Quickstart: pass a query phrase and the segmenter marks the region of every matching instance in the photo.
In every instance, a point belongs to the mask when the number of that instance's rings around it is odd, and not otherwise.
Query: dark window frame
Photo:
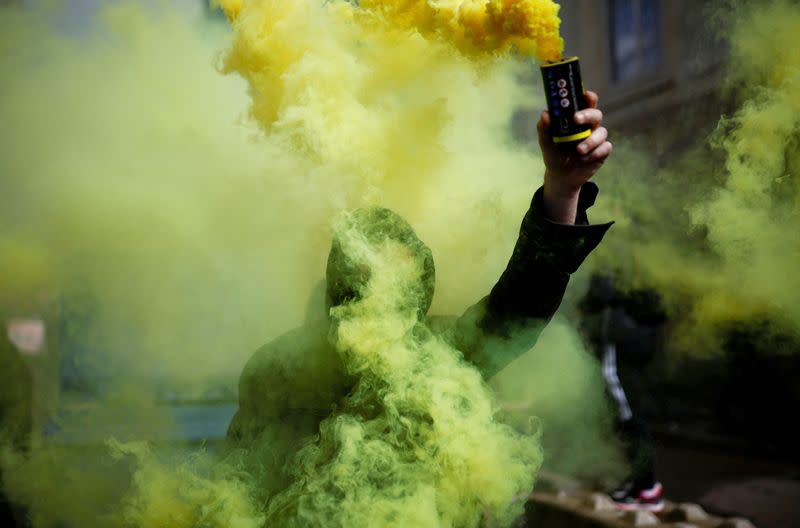
[[[664,54],[662,34],[662,21],[663,11],[660,0],[611,0],[607,1],[608,13],[610,64],[610,77],[612,82],[618,84],[652,77],[658,73],[664,62]],[[633,39],[633,64],[624,64],[620,62],[620,34],[618,25],[618,11],[621,7],[622,2],[629,3],[632,10],[632,25],[629,29]],[[654,21],[647,27],[643,27],[645,2],[654,10]],[[648,56],[651,53],[655,55]]]

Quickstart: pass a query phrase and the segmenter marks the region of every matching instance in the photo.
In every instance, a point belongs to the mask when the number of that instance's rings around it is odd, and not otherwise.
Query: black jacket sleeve
[[[456,322],[453,338],[454,345],[479,368],[487,379],[499,371],[514,359],[532,347],[544,327],[560,305],[570,276],[598,244],[612,224],[589,225],[586,210],[593,205],[598,192],[597,185],[588,181],[581,190],[576,225],[556,224],[544,216],[542,187],[535,193],[530,207],[522,222],[519,236],[508,265],[489,295],[468,309]]]

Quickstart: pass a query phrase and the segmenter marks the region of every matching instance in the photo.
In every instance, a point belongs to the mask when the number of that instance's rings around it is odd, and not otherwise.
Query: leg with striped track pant
[[[664,507],[661,495],[661,485],[655,480],[654,457],[654,446],[646,423],[641,415],[640,406],[641,395],[639,366],[628,365],[618,357],[616,345],[607,343],[603,348],[602,361],[602,369],[608,393],[613,401],[617,414],[616,429],[625,447],[626,457],[631,466],[631,475],[620,486],[611,492],[612,499],[623,509],[643,509],[658,511]]]

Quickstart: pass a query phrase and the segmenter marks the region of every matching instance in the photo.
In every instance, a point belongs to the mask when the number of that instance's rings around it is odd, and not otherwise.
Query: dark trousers
[[[2,472],[0,472],[0,527],[19,528],[26,528],[30,526],[27,517],[26,510],[20,506],[11,502],[5,493],[3,487],[4,485]]]
[[[12,528],[22,528],[28,526],[24,513],[20,508],[11,504],[0,489],[0,526]]]
[[[603,347],[601,361],[607,391],[613,402],[617,414],[616,431],[624,445],[627,460],[631,467],[631,478],[637,487],[648,488],[655,484],[654,447],[651,435],[641,413],[641,402],[640,365],[631,365],[618,355],[616,347],[612,344],[608,344]]]

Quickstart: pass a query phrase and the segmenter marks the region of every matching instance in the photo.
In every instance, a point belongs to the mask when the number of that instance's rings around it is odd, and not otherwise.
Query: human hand
[[[574,224],[577,213],[578,196],[581,188],[599,169],[612,153],[613,146],[608,140],[608,130],[602,126],[603,113],[598,109],[598,95],[588,90],[585,95],[588,104],[587,108],[576,113],[574,118],[577,124],[588,124],[593,131],[590,136],[578,144],[557,144],[553,142],[550,132],[550,116],[547,110],[543,112],[537,125],[538,138],[545,165],[544,190],[545,214],[554,222],[569,224]]]

